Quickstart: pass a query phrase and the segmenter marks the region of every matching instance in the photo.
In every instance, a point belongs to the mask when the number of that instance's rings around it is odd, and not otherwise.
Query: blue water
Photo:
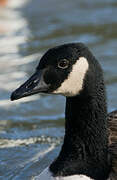
[[[30,97],[14,102],[10,102],[9,98],[12,91],[18,87],[23,82],[34,72],[35,68],[38,63],[40,58],[47,49],[63,43],[80,41],[85,43],[91,50],[103,67],[107,91],[108,105],[108,112],[117,109],[117,98],[116,94],[117,84],[117,39],[117,2],[114,0],[107,0],[106,2],[101,0],[96,0],[93,2],[90,0],[75,0],[73,1],[69,0],[65,1],[61,0],[57,1],[53,0],[41,1],[42,0],[27,1],[23,4],[17,5],[20,0],[15,1],[17,6],[9,5],[0,8],[0,166],[0,180],[29,180],[33,177],[41,172],[57,155],[59,151],[64,133],[64,114],[65,98],[60,96],[38,95]]]

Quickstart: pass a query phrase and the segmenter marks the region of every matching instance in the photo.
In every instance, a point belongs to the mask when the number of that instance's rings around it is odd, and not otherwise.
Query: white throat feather
[[[84,175],[75,175],[63,177],[62,176],[60,177],[54,177],[52,176],[52,172],[49,171],[49,168],[46,168],[40,175],[33,178],[32,180],[93,180],[95,179],[91,179],[91,178]]]

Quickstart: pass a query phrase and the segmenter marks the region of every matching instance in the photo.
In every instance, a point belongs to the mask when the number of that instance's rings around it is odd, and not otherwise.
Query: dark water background
[[[9,97],[12,91],[28,78],[33,72],[42,54],[49,48],[63,43],[80,41],[85,43],[90,48],[101,64],[104,70],[104,73],[107,90],[108,104],[108,112],[117,108],[117,39],[117,0],[94,0],[96,1],[88,0],[66,0],[48,0],[44,1],[38,0],[23,1],[27,4],[21,4],[20,0],[15,0],[16,6],[13,3],[10,7],[0,8],[0,180],[28,180],[37,175],[56,157],[60,147],[64,133],[64,110],[65,100],[62,96],[39,95],[30,97],[14,102],[10,102]]]

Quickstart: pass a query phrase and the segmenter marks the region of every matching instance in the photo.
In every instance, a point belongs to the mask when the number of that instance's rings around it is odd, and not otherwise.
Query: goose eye
[[[58,62],[58,67],[62,69],[66,69],[68,67],[69,63],[69,61],[65,59],[61,60]]]

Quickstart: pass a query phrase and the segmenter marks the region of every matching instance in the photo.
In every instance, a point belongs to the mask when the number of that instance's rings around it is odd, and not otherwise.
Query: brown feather
[[[117,180],[117,110],[115,111],[114,111],[108,114],[109,131],[109,151],[112,157],[112,170],[111,172],[108,180]]]

